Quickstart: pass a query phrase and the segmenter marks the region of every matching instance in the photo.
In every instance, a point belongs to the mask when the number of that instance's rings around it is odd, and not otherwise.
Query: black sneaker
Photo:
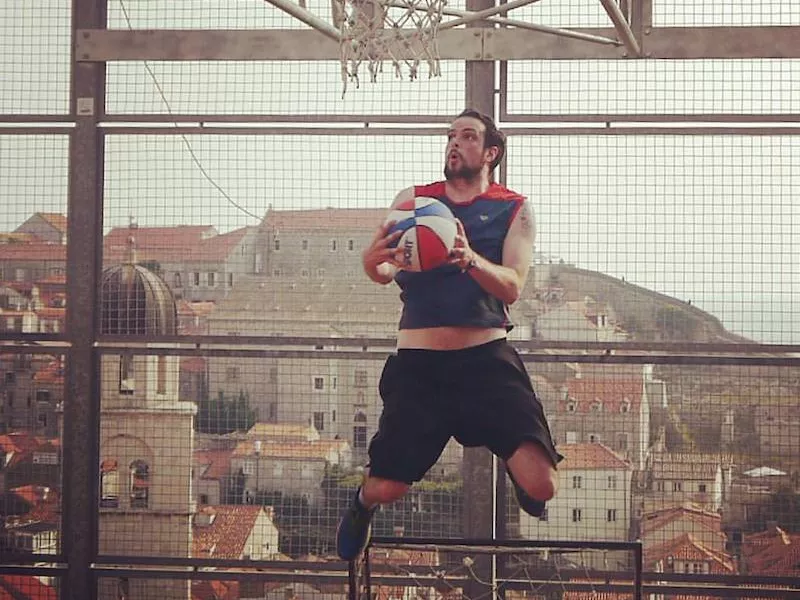
[[[337,553],[341,559],[349,561],[355,560],[363,551],[367,544],[370,537],[371,527],[371,520],[378,506],[368,509],[364,508],[359,501],[357,492],[352,504],[342,516],[337,529],[336,540]]]
[[[518,503],[520,507],[523,511],[532,516],[538,518],[544,514],[546,506],[546,502],[535,499],[528,494],[518,485],[509,469],[506,470],[513,485]]]

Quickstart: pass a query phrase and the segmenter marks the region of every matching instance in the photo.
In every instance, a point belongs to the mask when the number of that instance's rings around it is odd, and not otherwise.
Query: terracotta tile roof
[[[187,226],[158,228],[116,228],[111,230],[104,240],[104,260],[109,263],[120,262],[128,257],[128,240],[132,236],[134,240],[137,258],[139,262],[152,260],[164,263],[173,263],[182,261],[218,263],[227,260],[233,250],[247,234],[257,229],[253,227],[245,227],[219,235],[213,227]]]
[[[14,433],[0,435],[0,450],[6,455],[13,455],[7,461],[4,467],[8,468],[29,459],[35,451],[44,450],[52,451],[59,446],[57,440],[49,440],[43,437],[35,436],[28,432],[19,431]]]
[[[135,228],[125,227],[114,228],[104,237],[103,248],[104,262],[121,262],[127,258],[129,249],[129,237],[133,237],[139,261],[155,260],[165,262],[173,262],[198,256],[198,251],[204,239],[217,235],[216,229],[212,226],[201,226],[186,225],[174,227],[156,227],[152,228],[140,227]]]
[[[38,238],[30,233],[10,232],[0,232],[0,244],[11,243],[26,243],[35,242]]]
[[[598,403],[603,413],[621,413],[626,400],[631,412],[638,412],[642,403],[644,383],[642,378],[623,378],[603,379],[595,377],[571,379],[567,384],[566,397],[561,399],[558,404],[557,410],[561,413],[567,412],[567,406],[570,401],[574,403],[574,412],[583,413],[591,412]]]
[[[212,312],[216,305],[216,303],[212,301],[199,301],[191,302],[184,299],[180,299],[176,303],[178,314],[180,316],[204,316]]]
[[[652,474],[655,479],[664,479],[699,480],[703,481],[714,479],[725,458],[719,455],[695,453],[653,453],[652,458]]]
[[[344,440],[317,440],[309,442],[280,442],[264,441],[260,446],[260,456],[278,459],[312,459],[327,460],[337,453],[345,451],[349,444]],[[233,452],[234,457],[250,456],[255,456],[255,441],[243,441],[238,444]]]
[[[235,581],[216,581],[202,580],[200,581],[193,581],[191,589],[192,596],[192,600],[239,600],[239,582]]]
[[[33,377],[33,381],[42,384],[59,385],[63,385],[64,381],[64,367],[60,360],[56,360],[51,362],[44,368],[36,371]]]
[[[219,480],[228,474],[230,470],[230,459],[233,453],[233,450],[194,450],[194,464],[197,466],[206,467],[199,478],[205,480]]]
[[[722,532],[721,521],[721,514],[704,510],[700,506],[690,503],[686,503],[682,505],[670,507],[650,512],[643,515],[642,524],[642,532],[646,534],[655,531],[668,527],[671,523],[681,519],[685,519],[691,521],[694,527],[698,527],[717,532]]]
[[[645,548],[644,553],[644,564],[646,569],[651,569],[659,561],[667,562],[669,558],[686,561],[709,563],[711,574],[735,574],[735,566],[730,555],[711,549],[695,539],[693,535],[686,533],[661,544]]]
[[[193,526],[192,557],[198,557],[236,559],[242,558],[247,541],[252,533],[259,515],[263,511],[271,518],[272,508],[248,505],[207,505],[198,508],[198,515],[213,515],[213,519],[209,525],[198,525],[196,516]]]
[[[54,287],[58,288],[62,290],[65,289],[66,283],[66,275],[54,274],[56,275],[51,275],[38,279],[34,282],[37,286],[41,288],[46,287]]]
[[[228,259],[232,251],[251,230],[255,231],[255,228],[249,227],[245,227],[233,231],[210,238],[203,241],[196,250],[199,258],[203,261],[212,262],[223,262]]]
[[[766,531],[751,535],[745,536],[742,546],[743,557],[749,572],[760,575],[767,575],[800,577],[800,533],[789,533],[778,527],[773,527]]]
[[[346,232],[351,231],[372,231],[382,223],[388,213],[388,209],[361,209],[339,208],[327,208],[325,209],[268,211],[262,223],[262,228],[281,231],[320,231],[333,230]]]
[[[615,469],[628,470],[632,468],[628,461],[608,447],[600,443],[580,443],[576,444],[563,444],[558,446],[558,451],[565,457],[563,462],[559,464],[559,470]]]
[[[57,496],[57,492],[52,488],[44,486],[34,485],[26,485],[14,488],[11,491],[18,496],[33,506],[36,506],[43,503],[50,502]]]
[[[58,261],[62,262],[66,261],[66,245],[41,243],[36,242],[27,244],[0,244],[0,260],[17,261]]]
[[[58,596],[55,589],[45,584],[36,577],[28,575],[0,575],[0,600],[57,600]]]
[[[61,233],[66,233],[68,224],[67,218],[64,214],[56,213],[38,212],[34,214],[37,215]]]
[[[307,424],[297,423],[273,423],[257,422],[248,430],[247,434],[251,436],[283,441],[311,441],[320,439],[319,432],[312,426]]]

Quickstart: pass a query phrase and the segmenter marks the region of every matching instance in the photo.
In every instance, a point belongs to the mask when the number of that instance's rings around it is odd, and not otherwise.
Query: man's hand
[[[378,228],[370,244],[362,253],[362,262],[363,268],[368,277],[377,283],[386,284],[392,281],[396,272],[400,266],[400,261],[402,249],[389,246],[403,234],[400,230],[390,234],[388,232],[394,223],[390,222]]]
[[[475,267],[478,256],[470,246],[463,225],[460,220],[456,220],[457,228],[457,234],[455,238],[454,246],[451,252],[448,264],[456,265],[463,271]]]

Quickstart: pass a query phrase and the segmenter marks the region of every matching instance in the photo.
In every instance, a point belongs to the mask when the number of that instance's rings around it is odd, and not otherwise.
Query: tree
[[[229,400],[225,398],[224,394],[221,390],[216,399],[210,399],[206,394],[198,403],[198,411],[195,426],[196,431],[204,433],[219,434],[231,433],[235,431],[247,431],[256,423],[256,412],[250,407],[249,396],[244,391],[240,391],[237,397]]]

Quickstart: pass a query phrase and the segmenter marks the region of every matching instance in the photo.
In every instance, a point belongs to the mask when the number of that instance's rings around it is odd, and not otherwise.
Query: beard
[[[462,180],[466,182],[470,182],[479,178],[482,168],[463,165],[455,169],[452,169],[445,165],[444,170],[444,175],[447,181]]]

